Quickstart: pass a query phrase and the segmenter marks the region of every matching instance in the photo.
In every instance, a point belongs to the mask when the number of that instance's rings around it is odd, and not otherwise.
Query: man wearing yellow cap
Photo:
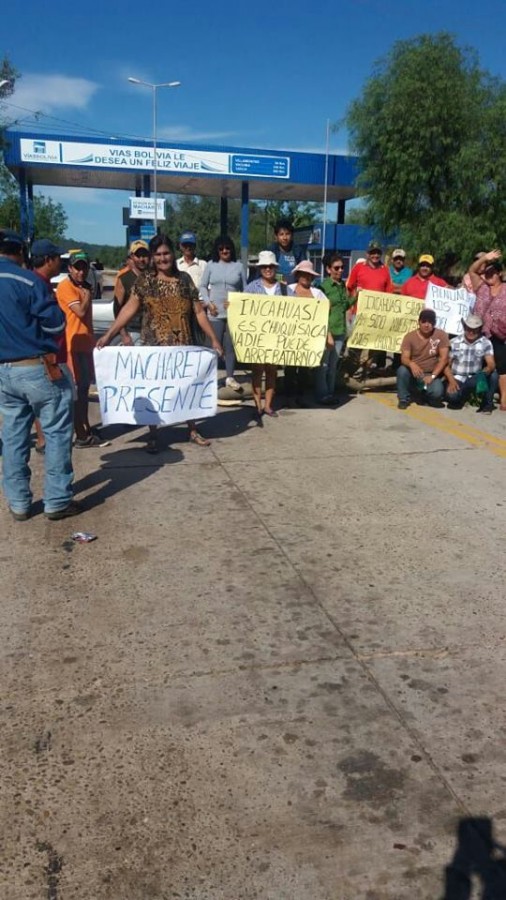
[[[149,262],[149,251],[148,244],[142,240],[135,240],[130,244],[128,262],[129,266],[119,273],[116,280],[114,292],[114,311],[116,317],[121,308],[128,300],[138,276],[146,270]],[[140,340],[141,321],[140,316],[136,316],[129,324],[129,330],[123,329],[120,334],[124,345],[132,345]]]
[[[416,273],[403,284],[402,289],[402,294],[418,299],[425,300],[426,295],[429,283],[444,287],[450,287],[445,281],[434,274],[434,257],[430,254],[422,254],[419,258]]]

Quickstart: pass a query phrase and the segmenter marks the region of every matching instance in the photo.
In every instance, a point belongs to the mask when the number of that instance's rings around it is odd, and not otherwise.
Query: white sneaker
[[[230,388],[235,391],[242,391],[243,389],[242,385],[238,382],[232,377],[227,377],[225,382],[226,386]]]

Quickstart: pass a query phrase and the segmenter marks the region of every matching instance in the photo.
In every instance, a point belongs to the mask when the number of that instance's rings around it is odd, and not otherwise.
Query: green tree
[[[361,194],[367,196],[366,218],[384,233],[398,232],[400,242],[414,253],[431,252],[440,260],[454,253],[466,264],[476,250],[506,244],[506,86],[480,68],[476,54],[471,48],[459,48],[450,34],[440,33],[395,43],[389,54],[377,64],[360,97],[350,105],[346,118],[352,148],[361,158],[361,169],[357,185]]]
[[[34,200],[34,237],[46,237],[56,241],[61,241],[65,234],[67,223],[67,218],[63,205],[41,195],[35,195]],[[4,132],[8,124],[14,124],[0,121],[0,225],[20,231],[20,212],[18,188],[16,181],[4,164],[1,152],[4,142]],[[0,64],[0,82],[5,82],[0,89],[0,100],[12,95],[16,81],[20,76],[6,56]]]

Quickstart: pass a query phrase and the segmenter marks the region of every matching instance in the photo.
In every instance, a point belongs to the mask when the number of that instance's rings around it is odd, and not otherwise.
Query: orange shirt
[[[90,304],[83,320],[74,312],[72,306],[81,300],[80,290],[68,278],[58,284],[56,292],[57,300],[66,317],[66,325],[65,334],[67,353],[67,362],[74,373],[75,368],[72,354],[79,353],[92,353],[95,343],[93,333],[92,304]]]

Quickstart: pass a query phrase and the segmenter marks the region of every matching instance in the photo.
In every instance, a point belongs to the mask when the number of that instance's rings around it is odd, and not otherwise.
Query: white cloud
[[[33,73],[24,75],[16,84],[15,90],[9,102],[15,105],[28,109],[47,113],[64,109],[85,109],[100,86],[91,80],[60,75],[38,75]]]
[[[237,132],[225,131],[197,131],[186,125],[172,125],[159,128],[157,132],[159,138],[163,140],[171,140],[181,142],[190,142],[208,140],[222,140],[237,136]]]

